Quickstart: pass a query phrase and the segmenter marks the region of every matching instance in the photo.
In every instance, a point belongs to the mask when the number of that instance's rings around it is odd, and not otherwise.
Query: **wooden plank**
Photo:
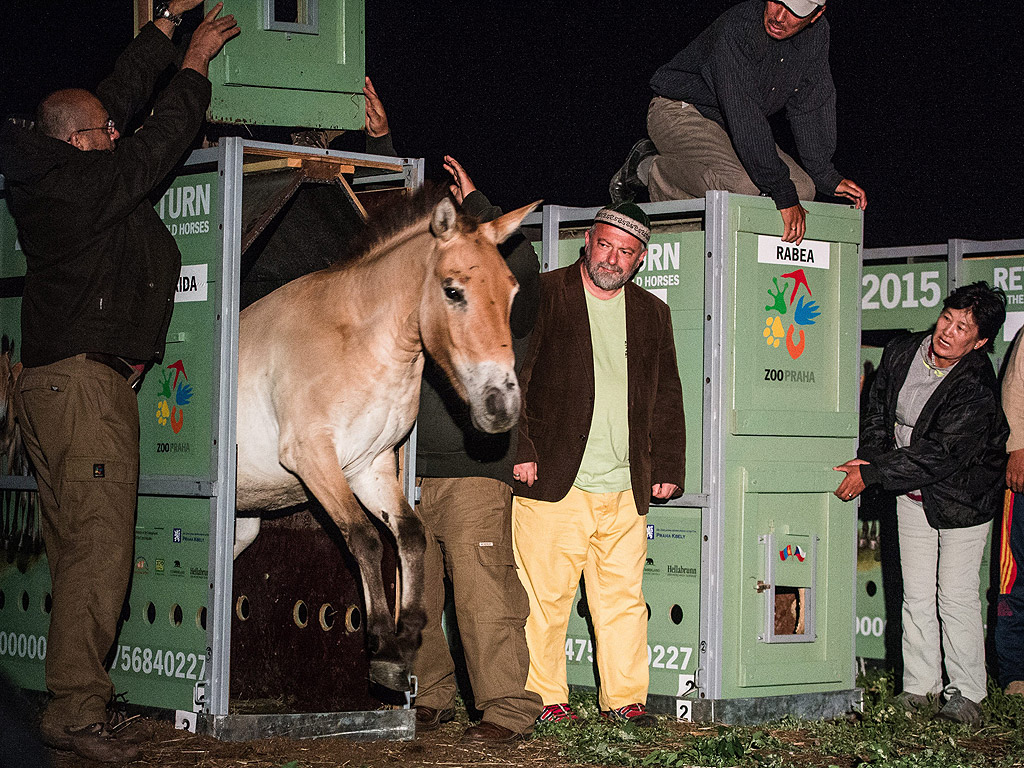
[[[268,157],[297,157],[302,159],[309,158],[324,162],[361,167],[377,168],[401,172],[404,168],[400,162],[386,162],[348,158],[339,158],[325,154],[305,153],[296,152],[291,150],[283,150],[268,148],[247,147],[243,150],[247,154]]]
[[[300,168],[302,165],[302,160],[298,158],[280,158],[271,160],[254,160],[243,165],[243,173],[249,173],[267,171],[279,170],[287,168]]]

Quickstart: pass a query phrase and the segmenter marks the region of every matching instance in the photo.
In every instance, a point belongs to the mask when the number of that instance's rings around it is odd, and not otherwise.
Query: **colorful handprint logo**
[[[814,325],[821,312],[816,302],[811,300],[812,294],[803,269],[799,269],[773,278],[774,291],[771,287],[767,291],[771,301],[765,307],[765,311],[770,313],[766,319],[763,335],[769,347],[779,348],[785,338],[786,349],[792,359],[797,359],[803,354],[806,341],[803,326]],[[782,318],[791,308],[793,321],[789,325],[788,330],[784,330]],[[787,302],[785,295],[790,286],[785,282],[779,287],[779,279],[793,279],[792,291]],[[805,290],[807,295],[801,295],[794,308],[793,304],[801,287]]]
[[[164,426],[169,423],[174,434],[178,434],[183,427],[185,415],[184,406],[189,404],[194,394],[192,386],[188,383],[188,379],[183,361],[179,360],[164,369],[162,373],[160,399],[157,404],[156,417],[158,424]]]

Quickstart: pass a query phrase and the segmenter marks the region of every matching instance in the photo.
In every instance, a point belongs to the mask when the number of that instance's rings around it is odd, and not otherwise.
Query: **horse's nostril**
[[[488,414],[493,416],[504,412],[504,399],[497,388],[490,388],[485,401],[486,405],[486,410]]]

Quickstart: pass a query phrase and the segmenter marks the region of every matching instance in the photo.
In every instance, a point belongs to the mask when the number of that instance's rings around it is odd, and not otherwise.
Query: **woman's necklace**
[[[943,368],[939,367],[935,362],[933,345],[929,340],[928,348],[924,357],[925,365],[938,377],[944,377],[956,364]]]

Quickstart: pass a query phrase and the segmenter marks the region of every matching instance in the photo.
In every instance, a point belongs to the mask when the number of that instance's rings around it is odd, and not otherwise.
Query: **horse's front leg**
[[[367,645],[372,657],[370,665],[370,680],[393,690],[404,691],[409,689],[407,653],[397,642],[393,617],[389,609],[381,573],[382,545],[378,532],[362,509],[338,463],[334,447],[329,441],[297,441],[289,444],[282,440],[281,464],[299,476],[338,527],[359,566],[366,607]]]
[[[399,652],[410,665],[418,648],[426,618],[423,601],[423,561],[425,546],[425,536],[422,523],[406,500],[397,476],[395,452],[386,451],[376,456],[367,471],[352,479],[352,489],[365,507],[385,524],[395,537],[401,571],[401,596],[398,625]]]

